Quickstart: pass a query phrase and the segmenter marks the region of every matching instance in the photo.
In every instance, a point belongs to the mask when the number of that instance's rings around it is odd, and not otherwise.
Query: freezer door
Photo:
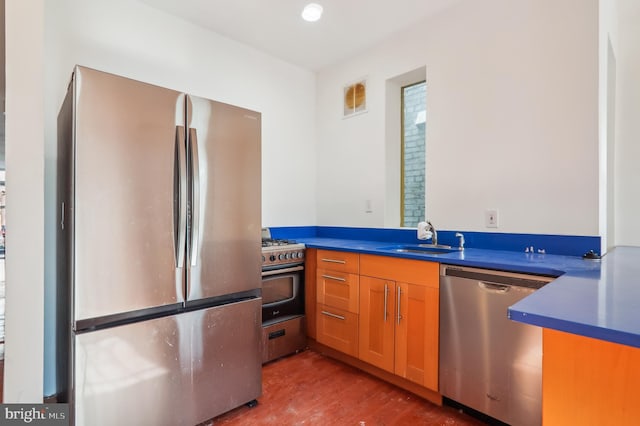
[[[250,300],[82,334],[75,336],[75,396],[74,413],[77,426],[106,426],[119,425],[160,426],[193,425],[198,424],[259,397],[261,393],[260,307],[261,298]]]
[[[198,424],[257,398],[262,394],[261,305],[261,297],[249,300],[197,311],[189,312],[192,349],[191,370],[192,374],[189,388],[184,389],[185,403],[184,407],[190,418],[191,424]]]
[[[184,95],[174,91],[78,66],[75,71],[74,134],[75,169],[73,175],[75,194],[69,201],[70,217],[66,225],[74,227],[73,268],[75,278],[73,292],[74,308],[73,319],[77,321],[180,303],[184,298],[184,278],[179,264],[181,211],[187,211],[180,206],[181,197],[186,201],[186,148],[180,147],[184,140]]]
[[[113,328],[76,335],[75,340],[75,364],[74,371],[75,395],[74,414],[76,426],[148,425],[152,426],[195,425],[185,419],[179,409],[185,404],[183,389],[190,372],[191,352],[187,321],[183,316],[171,316]]]
[[[190,183],[191,193],[188,261],[190,268],[188,273],[187,302],[260,288],[261,280],[261,116],[256,112],[200,98],[189,96],[187,101],[188,153],[192,179]]]

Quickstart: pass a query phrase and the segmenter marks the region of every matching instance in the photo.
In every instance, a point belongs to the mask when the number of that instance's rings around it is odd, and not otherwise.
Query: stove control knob
[[[289,253],[286,253],[285,255],[285,259],[288,259],[292,257],[293,256]]]
[[[275,261],[276,259],[275,255],[271,254],[273,255],[270,255],[269,260],[271,261]]]
[[[284,259],[284,255],[283,254],[279,254],[278,257],[279,260],[283,260]]]

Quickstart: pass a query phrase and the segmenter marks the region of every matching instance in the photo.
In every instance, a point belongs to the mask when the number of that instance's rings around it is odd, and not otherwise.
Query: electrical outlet
[[[498,210],[496,209],[487,209],[485,212],[485,226],[488,228],[498,228]]]

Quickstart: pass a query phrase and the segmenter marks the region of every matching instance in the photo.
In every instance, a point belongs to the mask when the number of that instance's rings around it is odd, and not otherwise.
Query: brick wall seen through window
[[[402,139],[401,216],[401,226],[410,227],[416,227],[419,222],[425,220],[425,129],[426,125],[424,121],[426,108],[426,83],[422,82],[402,88]]]

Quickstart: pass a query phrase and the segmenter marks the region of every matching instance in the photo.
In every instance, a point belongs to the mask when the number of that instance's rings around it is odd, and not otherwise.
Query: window
[[[401,133],[402,131],[401,146],[401,226],[408,227],[416,227],[419,222],[425,220],[425,158],[426,96],[426,81],[402,87],[402,100],[401,104],[402,114]]]

